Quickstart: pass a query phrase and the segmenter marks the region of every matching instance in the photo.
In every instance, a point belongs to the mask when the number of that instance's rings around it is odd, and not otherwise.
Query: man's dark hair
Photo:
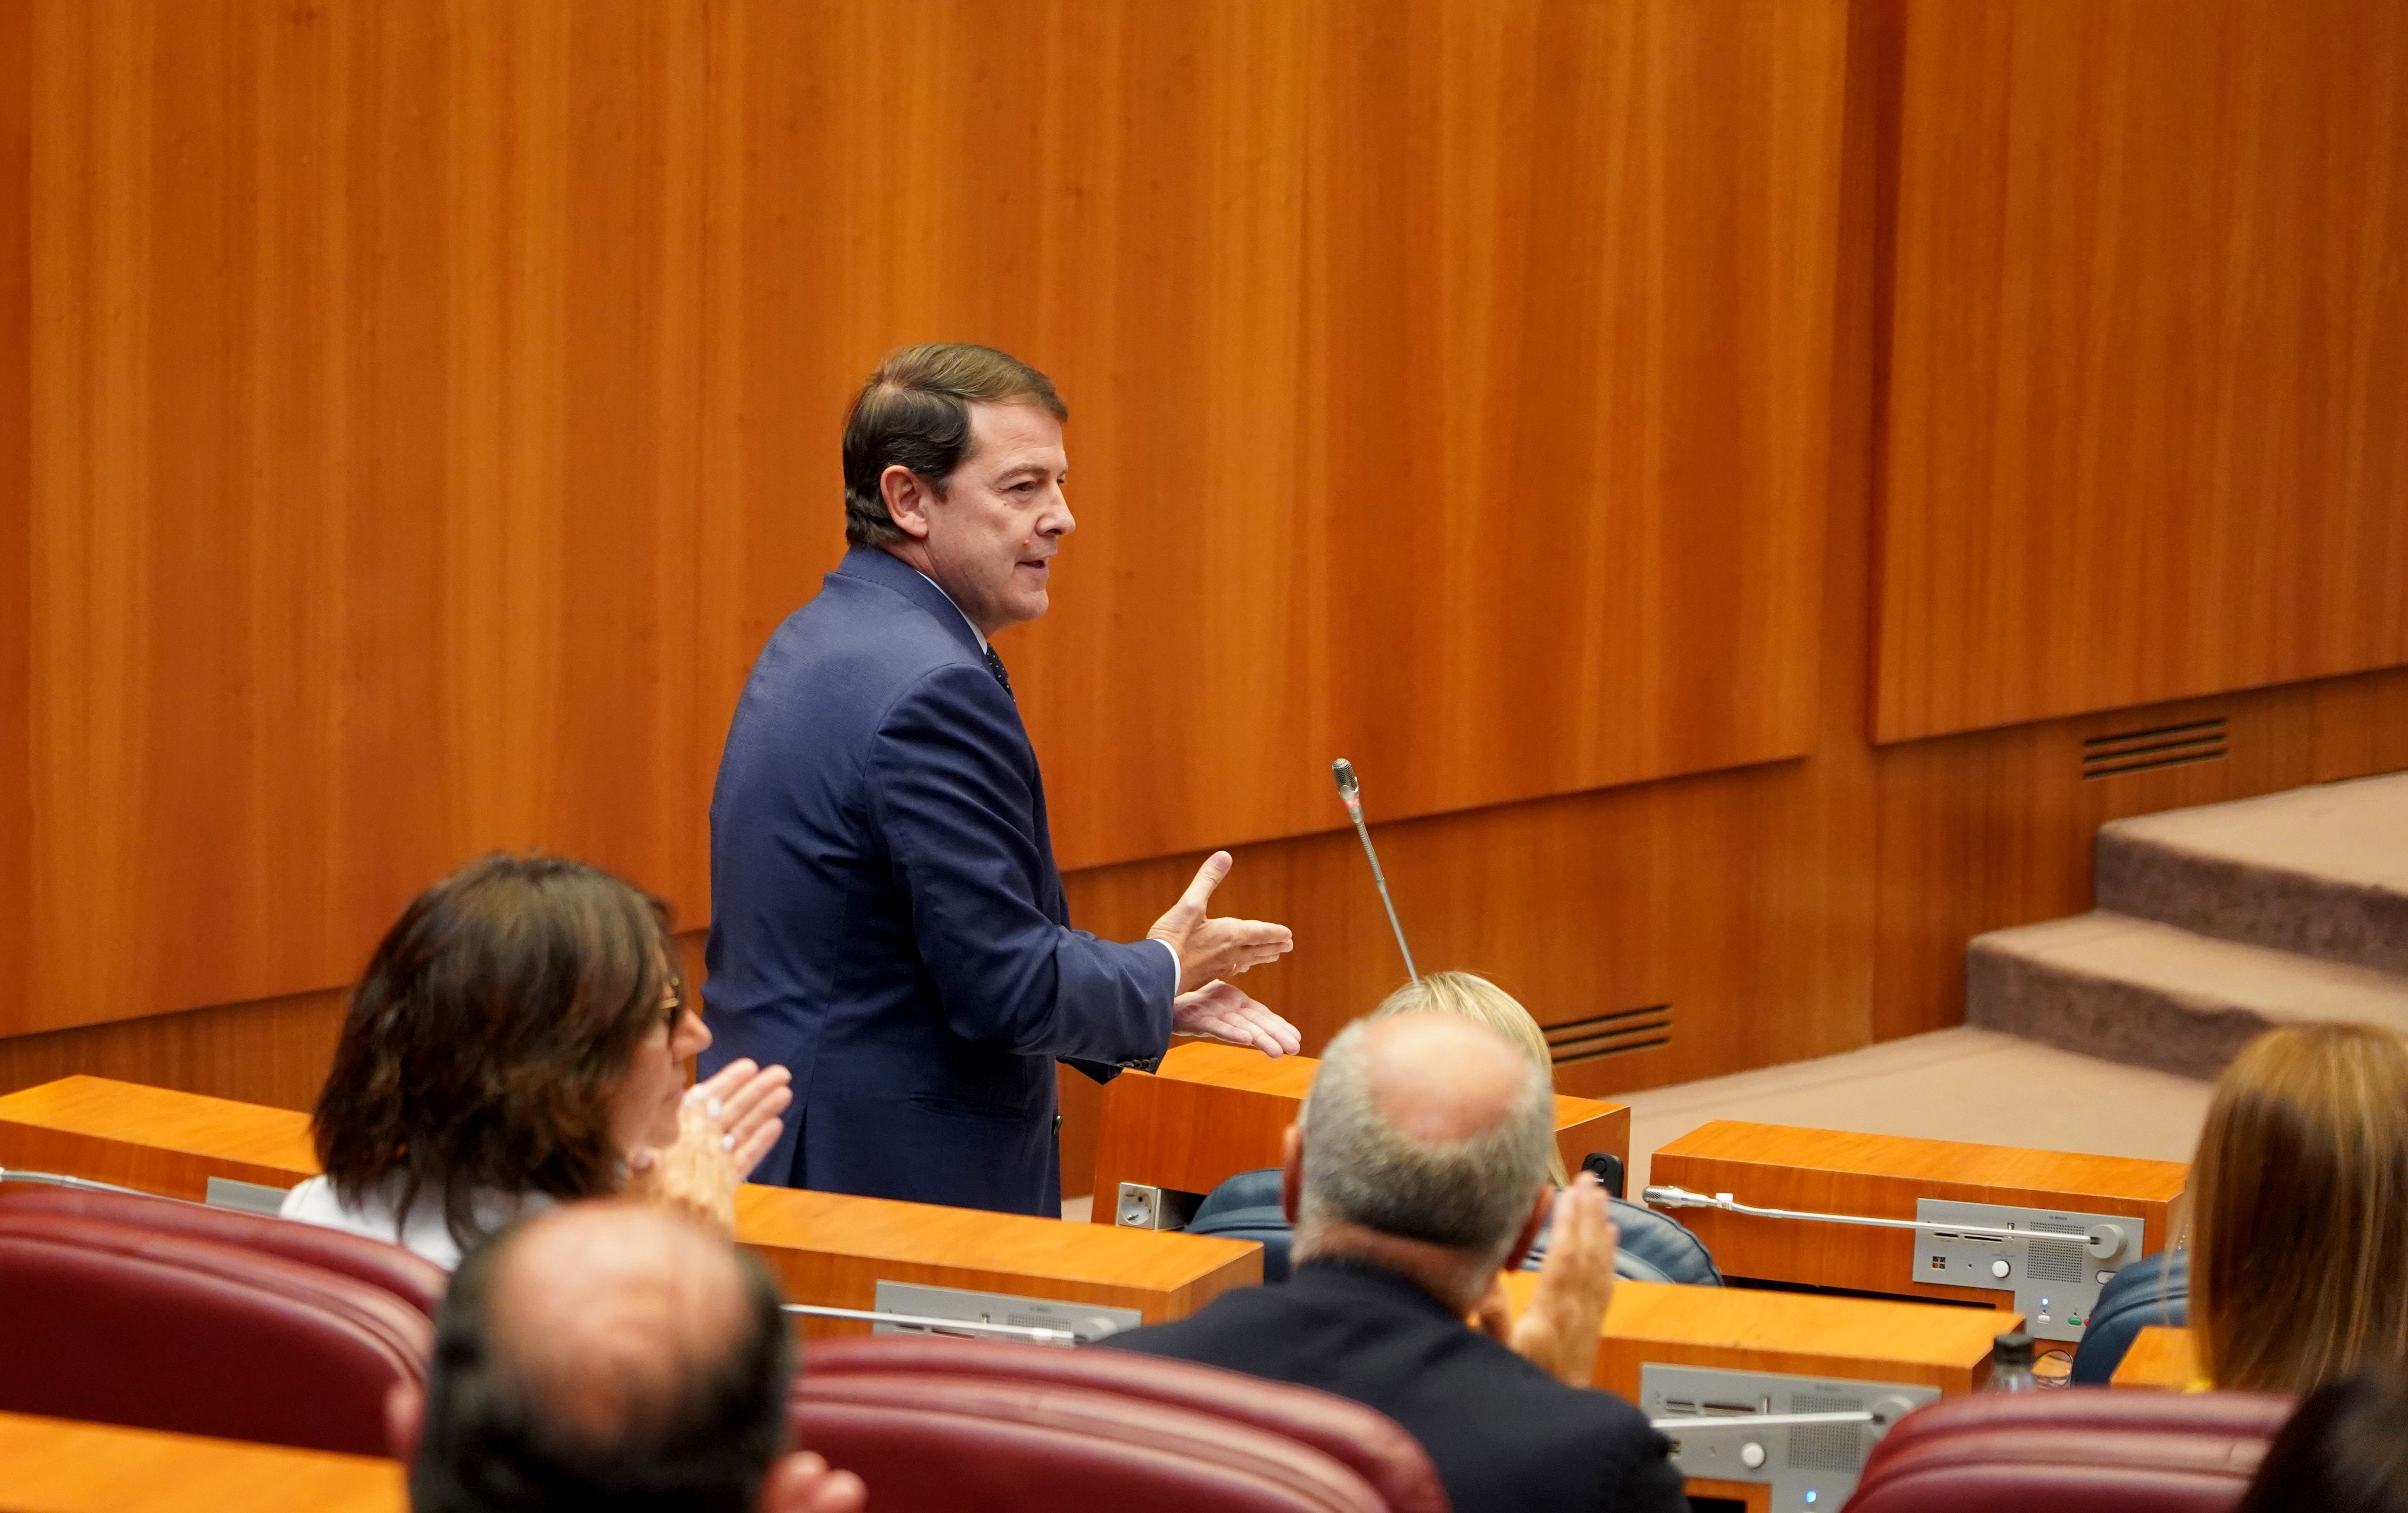
[[[842,440],[848,543],[884,548],[905,539],[883,503],[880,478],[889,466],[905,466],[941,494],[969,446],[969,407],[975,403],[1025,403],[1039,406],[1063,421],[1069,414],[1048,377],[1008,354],[987,347],[961,344],[924,344],[897,350],[881,362],[848,411]]]
[[[480,1192],[577,1198],[607,1194],[619,1185],[609,1129],[611,1104],[638,1044],[662,1022],[675,953],[666,905],[600,869],[565,858],[495,853],[467,864],[415,898],[380,944],[356,989],[312,1120],[320,1165],[343,1199],[357,1206],[398,1180],[397,1212],[407,1212],[423,1192],[440,1192],[451,1235],[464,1249],[476,1240],[474,1204]]]
[[[768,1470],[787,1446],[786,1405],[796,1357],[776,1289],[757,1262],[739,1251],[731,1253],[744,1278],[747,1306],[743,1328],[710,1369],[679,1383],[668,1402],[606,1436],[570,1432],[529,1394],[507,1361],[497,1360],[490,1305],[495,1278],[521,1223],[470,1252],[450,1284],[438,1319],[422,1437],[408,1477],[412,1513],[752,1513]]]
[[[2308,1395],[2273,1440],[2240,1504],[2238,1513],[2408,1513],[2408,1379],[2394,1366],[2381,1372],[2343,1378],[2326,1384]]]

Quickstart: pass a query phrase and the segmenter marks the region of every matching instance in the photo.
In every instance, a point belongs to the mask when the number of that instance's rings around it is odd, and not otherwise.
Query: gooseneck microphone
[[[1968,1235],[1985,1239],[2080,1242],[2088,1257],[2102,1260],[2116,1256],[2128,1237],[2122,1226],[2102,1222],[2091,1223],[2079,1235],[2055,1235],[2042,1231],[1971,1224],[1949,1220],[1914,1220],[1756,1206],[1735,1201],[1731,1193],[1702,1194],[1673,1185],[1650,1185],[1643,1190],[1642,1198],[1646,1206],[1661,1209],[1694,1207],[1714,1208],[1742,1216]]]
[[[1411,979],[1418,986],[1419,978],[1363,815],[1359,795],[1359,783],[1350,762],[1340,757],[1332,763],[1332,771],[1338,792],[1351,818],[1370,865],[1373,877]]]

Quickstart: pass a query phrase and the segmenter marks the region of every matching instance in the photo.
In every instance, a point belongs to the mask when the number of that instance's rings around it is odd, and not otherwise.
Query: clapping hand
[[[734,1233],[734,1193],[780,1137],[780,1116],[792,1102],[791,1075],[782,1065],[763,1069],[748,1059],[739,1059],[688,1091],[680,1105],[678,1138],[666,1148],[638,1149],[629,1159],[628,1194],[680,1211],[726,1233]]]
[[[1293,948],[1293,936],[1286,926],[1264,921],[1207,918],[1206,909],[1211,892],[1234,864],[1227,851],[1216,851],[1205,861],[1179,901],[1154,923],[1147,934],[1170,945],[1179,957],[1181,971],[1178,992],[1181,996],[1197,993],[1222,979],[1273,960]]]
[[[1601,1322],[1614,1290],[1618,1228],[1612,1220],[1606,1195],[1594,1175],[1584,1171],[1556,1195],[1546,1252],[1529,1306],[1518,1320],[1510,1320],[1500,1278],[1474,1315],[1479,1326],[1558,1379],[1573,1386],[1592,1386]]]

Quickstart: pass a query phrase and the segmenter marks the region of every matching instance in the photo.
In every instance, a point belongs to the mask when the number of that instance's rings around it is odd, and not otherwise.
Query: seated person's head
[[[1498,1032],[1552,1082],[1554,1060],[1539,1022],[1516,999],[1487,978],[1470,972],[1443,971],[1428,974],[1396,989],[1371,1012],[1374,1019],[1404,1013],[1429,1012],[1451,1014],[1475,1021]],[[1549,1178],[1559,1188],[1569,1182],[1560,1151],[1550,1147]]]
[[[795,1355],[776,1292],[758,1265],[722,1238],[672,1215],[622,1202],[579,1204],[510,1228],[468,1257],[447,1292],[424,1399],[400,1389],[392,1406],[396,1454],[408,1463],[414,1513],[510,1513],[594,1508],[734,1513],[858,1508],[859,1480],[788,1449],[787,1400]]]
[[[1295,1233],[1297,1263],[1349,1255],[1404,1273],[1463,1312],[1480,1301],[1496,1271],[1527,1250],[1548,1209],[1547,1164],[1554,1144],[1553,1097],[1541,1074],[1496,1031],[1456,1016],[1418,1011],[1357,1021],[1330,1042],[1289,1143],[1284,1194]]]
[[[480,1193],[540,1193],[566,1200],[616,1192],[631,1150],[676,1139],[684,1062],[709,1044],[710,1035],[683,999],[665,906],[607,873],[566,859],[494,854],[464,867],[414,899],[380,945],[356,990],[314,1119],[317,1155],[337,1194],[353,1205],[398,1183],[397,1209],[437,1192],[453,1238],[465,1248],[475,1236],[474,1205]]]
[[[2220,1388],[2301,1392],[2362,1369],[2408,1363],[2408,1040],[2383,1029],[2349,1024],[2306,1024],[2272,1030],[2249,1043],[2218,1080],[2189,1177],[2191,1320],[2200,1368]]]
[[[2324,1386],[2306,1398],[2272,1444],[2236,1513],[2408,1513],[2408,1379],[2394,1372],[2345,1378]]]

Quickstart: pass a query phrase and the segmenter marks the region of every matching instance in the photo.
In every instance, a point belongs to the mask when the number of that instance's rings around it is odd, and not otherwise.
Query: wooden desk
[[[1621,1281],[1600,1327],[1601,1342],[1593,1380],[1597,1386],[1634,1402],[1640,1401],[1642,1364],[1690,1365],[1935,1387],[1946,1397],[1980,1391],[1989,1377],[1995,1335],[2020,1324],[2020,1315],[1943,1306],[1760,1291]],[[1770,1513],[1770,1488],[1760,1483],[1692,1477],[1684,1484],[1690,1496],[1736,1501],[1754,1513]],[[1510,1306],[1518,1317],[1537,1281],[1535,1273],[1512,1273],[1504,1279]]]
[[[1618,1282],[1602,1325],[1595,1385],[1636,1401],[1641,1363],[1687,1364],[1815,1377],[1833,1377],[1930,1386],[1952,1397],[1976,1392],[1987,1382],[1995,1336],[2018,1325],[2019,1315],[1944,1306],[1742,1289]],[[1504,1277],[1510,1304],[1517,1316],[1537,1282],[1536,1273],[1515,1272]]]
[[[408,1502],[402,1467],[389,1460],[259,1445],[0,1412],[0,1513],[219,1513],[233,1508],[251,1513],[406,1513]]]
[[[1294,1056],[1273,1060],[1254,1049],[1204,1042],[1184,1042],[1172,1048],[1156,1073],[1125,1072],[1105,1087],[1096,1169],[1096,1220],[1108,1224],[1121,1182],[1129,1181],[1180,1192],[1204,1194],[1235,1173],[1280,1164],[1283,1133],[1294,1120],[1320,1064],[1315,1059]],[[1570,1172],[1592,1151],[1608,1151],[1628,1161],[1629,1110],[1623,1105],[1556,1095],[1557,1145]]]
[[[2191,1332],[2186,1328],[2150,1326],[2142,1330],[2111,1377],[2112,1387],[2176,1392],[2186,1390],[2199,1374]]]
[[[1129,1230],[1041,1219],[747,1184],[737,1196],[738,1237],[769,1264],[792,1302],[867,1309],[878,1279],[1015,1293],[1138,1309],[1148,1323],[1183,1317],[1223,1291],[1261,1280],[1260,1247],[1249,1242]],[[181,1198],[200,1200],[211,1175],[286,1188],[318,1173],[305,1114],[88,1077],[74,1077],[0,1097],[0,1166],[62,1173]],[[812,1335],[863,1331],[867,1325],[811,1320]]]
[[[2034,1206],[2143,1219],[2143,1254],[2163,1250],[2171,1234],[2170,1207],[2184,1191],[2187,1168],[2181,1163],[1719,1120],[1708,1123],[1654,1153],[1651,1180],[1706,1193],[1731,1192],[1742,1204],[1911,1220],[1919,1198]],[[1692,1207],[1673,1214],[1704,1240],[1725,1276],[2006,1306],[2012,1295],[1995,1289],[1913,1280],[1916,1237],[1907,1231],[1754,1218]]]

